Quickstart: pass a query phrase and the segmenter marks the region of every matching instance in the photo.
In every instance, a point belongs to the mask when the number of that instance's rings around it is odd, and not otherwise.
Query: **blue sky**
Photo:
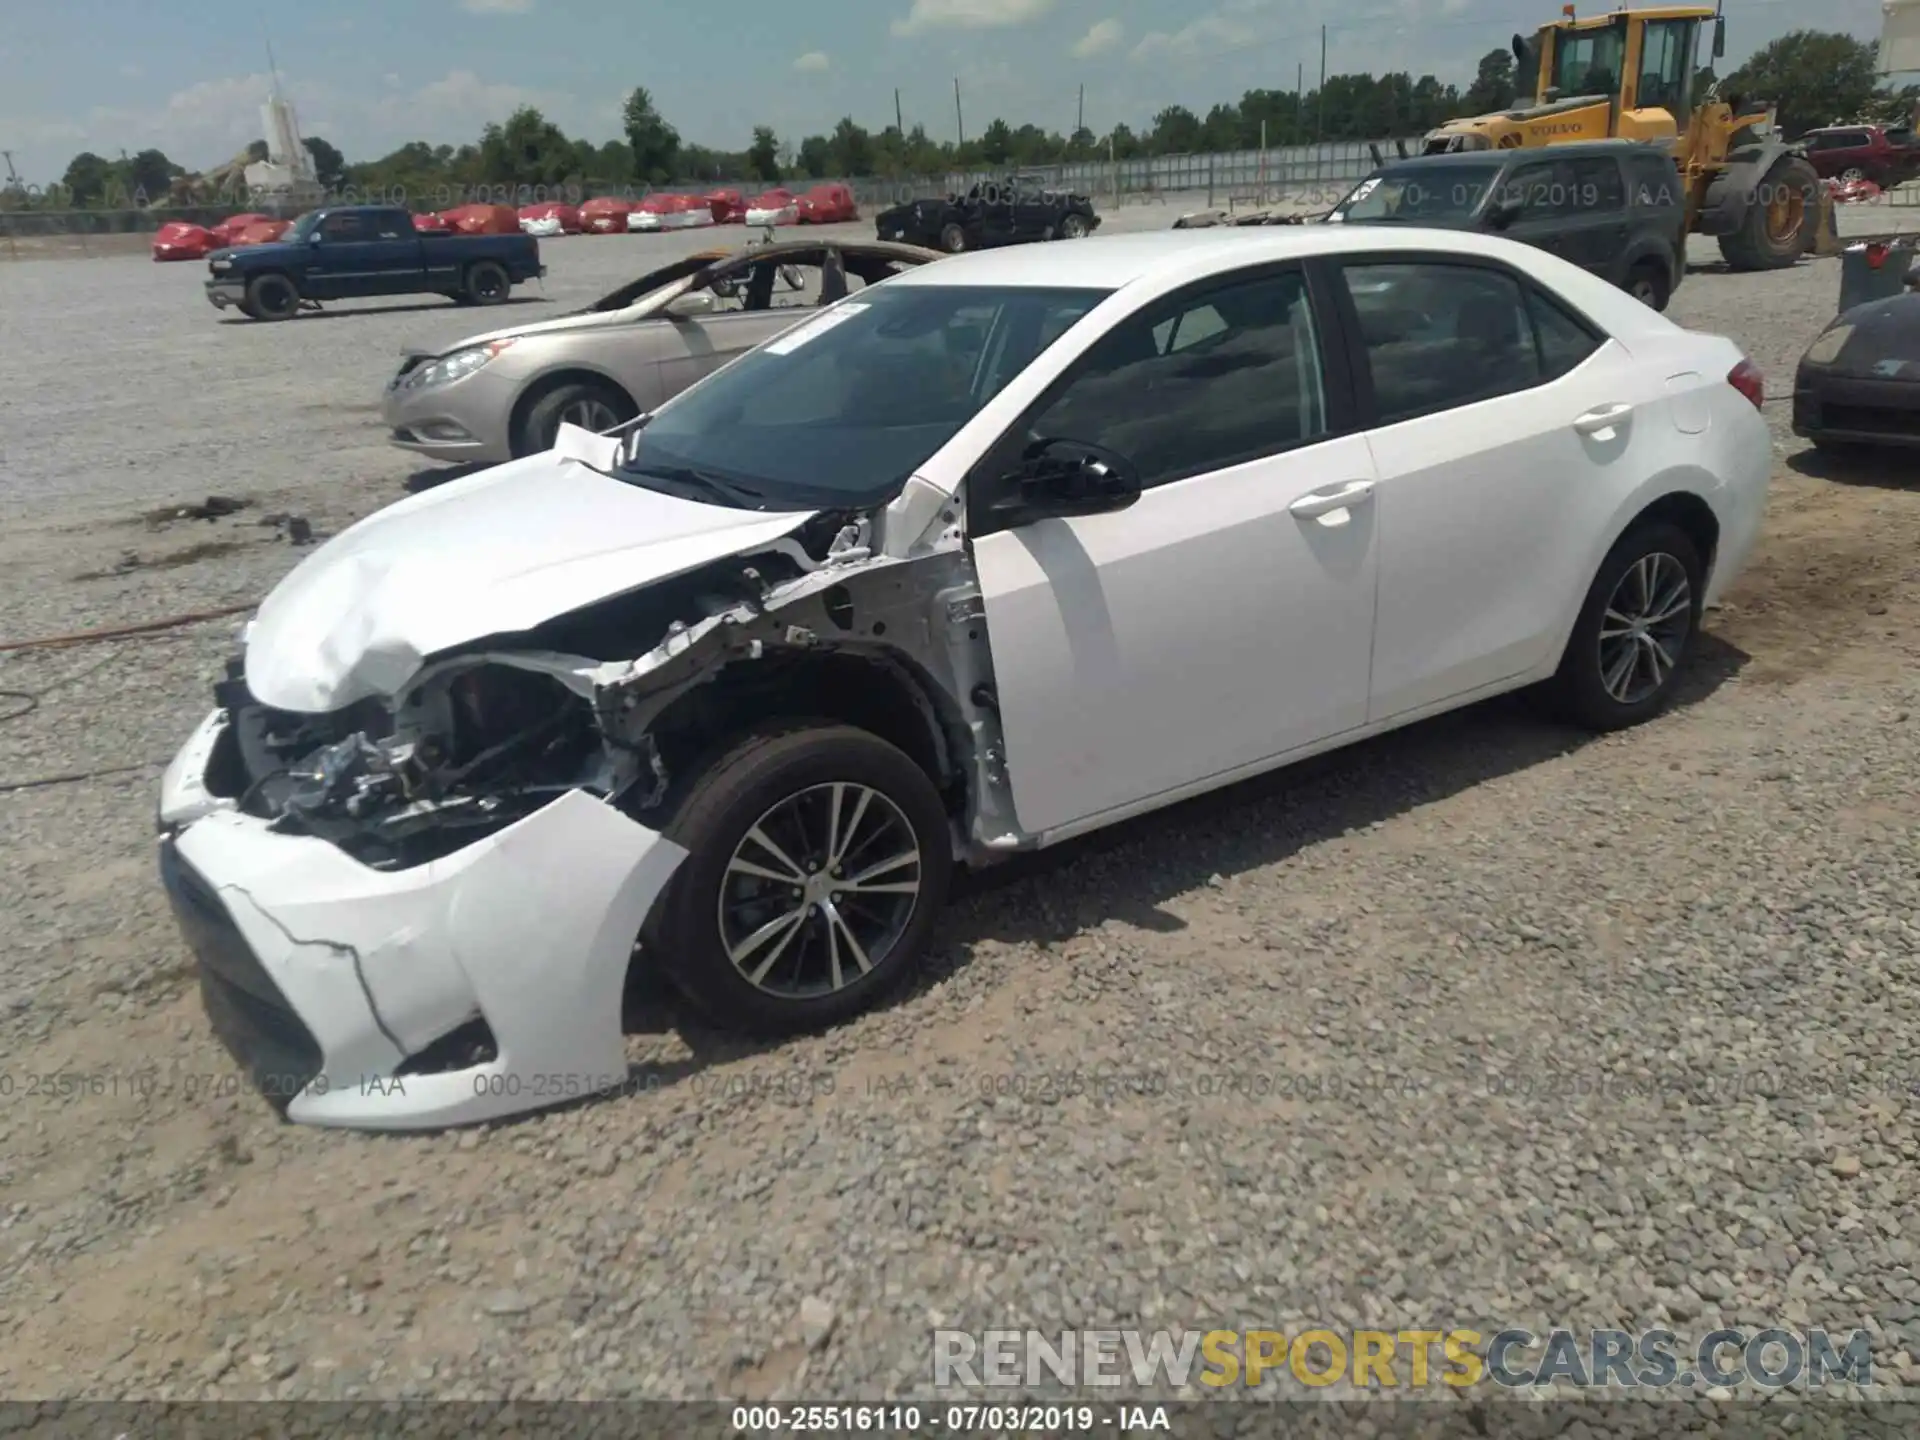
[[[1203,109],[1255,86],[1290,89],[1303,63],[1310,88],[1318,74],[1320,23],[1329,24],[1328,71],[1404,69],[1465,83],[1478,56],[1558,13],[1559,0],[798,0],[735,0],[729,5],[652,0],[200,0],[186,8],[151,0],[0,0],[0,141],[27,182],[57,180],[75,151],[159,148],[193,170],[221,163],[259,133],[269,37],[304,133],[327,137],[353,159],[373,158],[410,139],[459,144],[520,103],[537,104],[570,134],[613,139],[624,94],[644,84],[687,141],[743,149],[753,124],[771,124],[784,139],[824,130],[845,113],[874,129],[891,122],[897,85],[907,120],[949,137],[954,129],[953,81],[958,76],[969,135],[995,116],[1070,130],[1083,83],[1087,125],[1100,132],[1121,120],[1138,128],[1167,103]],[[1727,0],[1730,63],[1792,28],[1812,26],[1877,37],[1880,0]]]

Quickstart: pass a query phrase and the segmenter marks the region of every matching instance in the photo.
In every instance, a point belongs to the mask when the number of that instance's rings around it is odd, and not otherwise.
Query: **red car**
[[[1868,180],[1886,190],[1920,176],[1920,140],[1911,129],[1892,129],[1871,125],[1821,127],[1802,136],[1809,159],[1820,176],[1843,180]]]

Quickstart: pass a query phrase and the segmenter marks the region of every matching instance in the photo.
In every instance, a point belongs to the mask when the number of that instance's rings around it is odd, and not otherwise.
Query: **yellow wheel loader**
[[[1426,136],[1425,153],[1524,148],[1607,138],[1630,139],[1661,147],[1673,157],[1683,186],[1689,231],[1715,237],[1730,268],[1741,271],[1784,268],[1813,246],[1819,226],[1822,186],[1805,155],[1773,134],[1771,105],[1737,96],[1721,98],[1717,81],[1697,104],[1693,99],[1696,51],[1701,30],[1710,23],[1712,57],[1725,54],[1725,22],[1718,6],[1672,6],[1618,11],[1583,19],[1567,4],[1561,21],[1541,27],[1531,43],[1518,34],[1512,39],[1522,88],[1533,85],[1533,103],[1500,113],[1451,120]]]

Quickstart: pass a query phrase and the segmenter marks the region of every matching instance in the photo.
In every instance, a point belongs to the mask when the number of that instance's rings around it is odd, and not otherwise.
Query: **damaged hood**
[[[666,579],[735,553],[750,553],[794,532],[817,512],[766,513],[698,503],[628,484],[552,450],[481,472],[401,501],[352,526],[317,549],[268,595],[248,631],[245,678],[254,696],[269,708],[318,713],[403,688],[428,656],[490,636],[520,632],[598,601]]]

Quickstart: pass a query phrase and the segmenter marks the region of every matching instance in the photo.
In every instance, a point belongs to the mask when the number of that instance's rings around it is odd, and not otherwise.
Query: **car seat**
[[[818,304],[822,307],[828,306],[847,296],[849,292],[848,280],[842,256],[837,250],[829,250],[823,260],[821,288]]]

